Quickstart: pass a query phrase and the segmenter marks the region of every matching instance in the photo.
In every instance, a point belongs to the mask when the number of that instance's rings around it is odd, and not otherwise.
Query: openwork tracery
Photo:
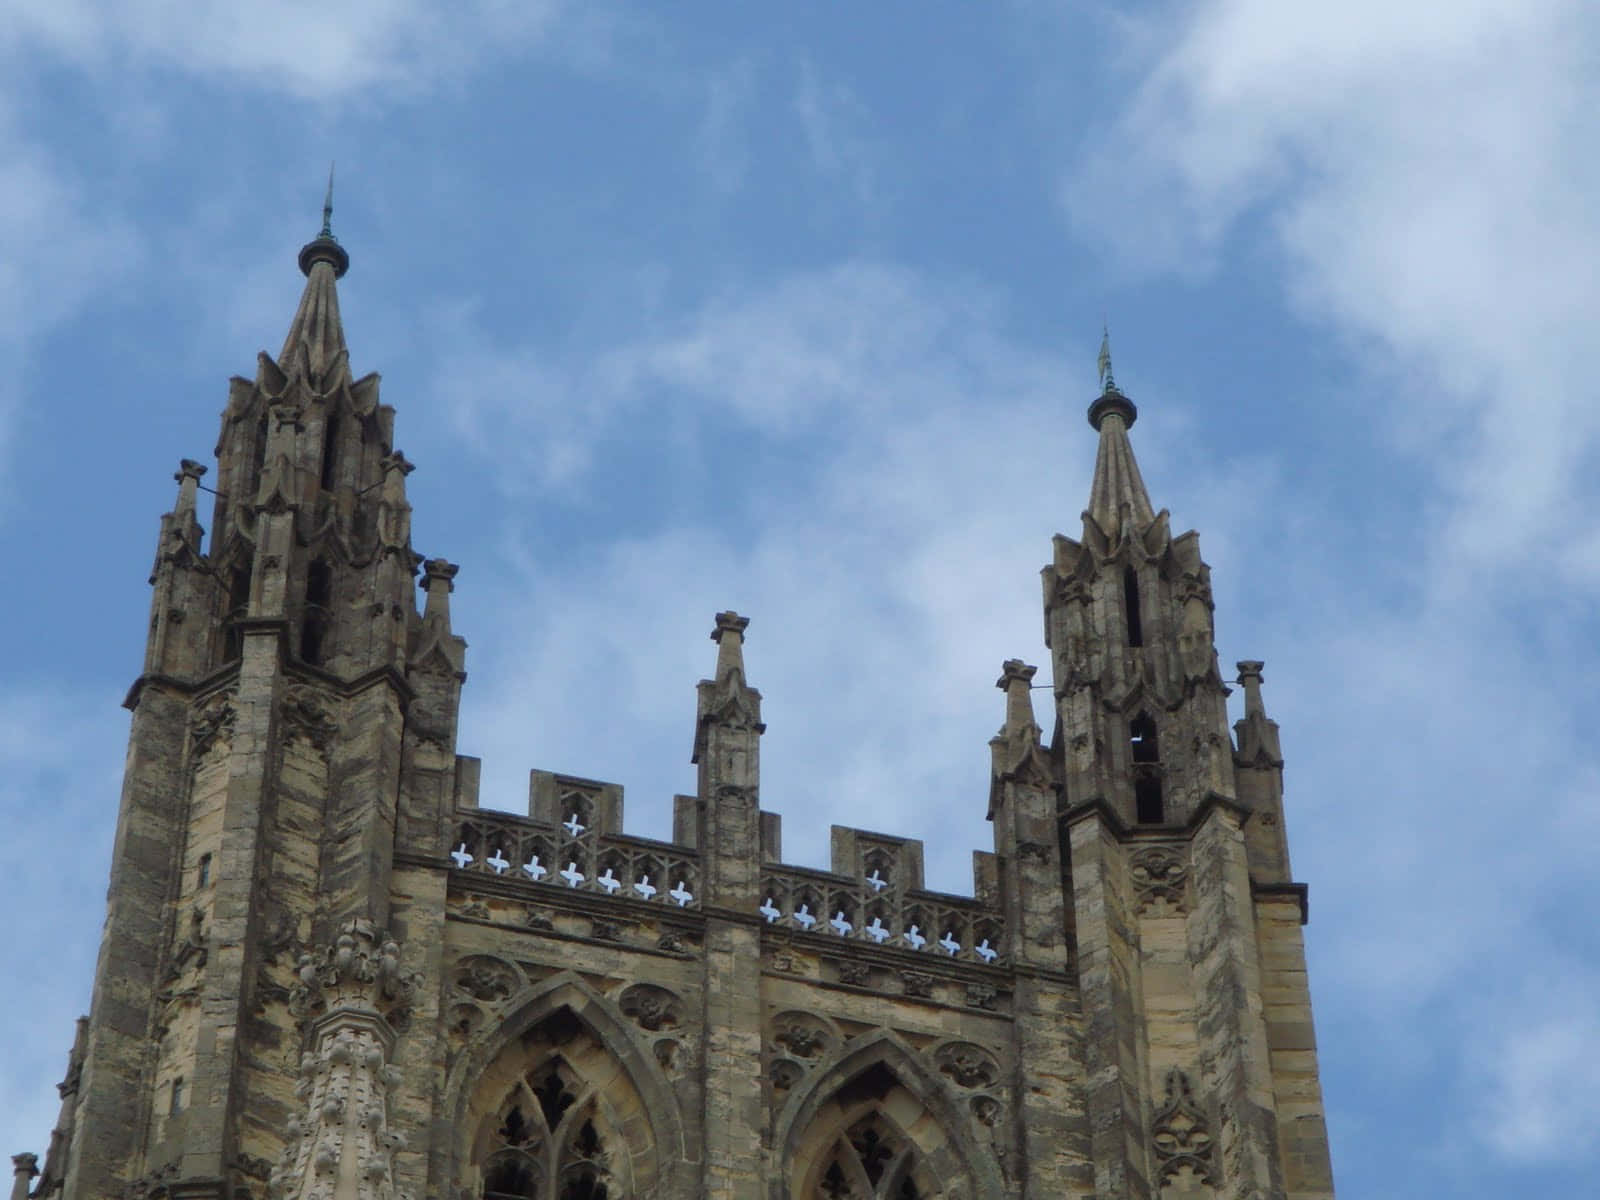
[[[569,1012],[563,1010],[546,1019],[521,1039],[521,1061],[490,1073],[501,1087],[497,1102],[485,1112],[475,1146],[477,1194],[487,1200],[620,1200],[634,1196],[629,1136],[639,1136],[641,1101],[600,1041]]]

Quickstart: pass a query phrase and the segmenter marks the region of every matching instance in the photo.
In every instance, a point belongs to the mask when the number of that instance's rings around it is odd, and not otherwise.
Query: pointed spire
[[[1098,360],[1101,394],[1088,408],[1088,421],[1101,434],[1087,516],[1092,517],[1102,532],[1113,539],[1130,532],[1125,525],[1141,531],[1154,520],[1155,514],[1126,433],[1137,417],[1136,405],[1117,388],[1112,372],[1108,329],[1104,329]]]
[[[327,393],[337,384],[337,367],[348,359],[335,283],[348,270],[349,256],[331,232],[333,174],[331,168],[323,212],[323,227],[317,238],[305,245],[299,253],[299,266],[308,279],[277,363],[288,376],[303,375],[318,393]]]

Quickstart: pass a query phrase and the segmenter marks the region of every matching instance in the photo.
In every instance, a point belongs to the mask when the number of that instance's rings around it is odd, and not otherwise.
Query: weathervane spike
[[[1097,362],[1100,385],[1103,393],[1116,392],[1116,387],[1112,370],[1112,362],[1110,349],[1108,325],[1103,322],[1103,335]]]
[[[334,178],[334,163],[330,160],[330,169],[323,211],[323,225],[319,236],[326,238],[333,238],[331,227],[332,201]]]

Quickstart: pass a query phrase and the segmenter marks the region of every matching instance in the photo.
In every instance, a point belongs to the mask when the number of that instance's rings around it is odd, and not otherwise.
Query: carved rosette
[[[394,1156],[403,1139],[388,1127],[389,1102],[402,1076],[390,1061],[395,1039],[393,1021],[403,1021],[417,983],[400,972],[398,944],[364,921],[351,921],[320,954],[302,954],[289,1006],[308,1028],[311,1047],[301,1057],[301,1077],[295,1093],[305,1108],[288,1122],[284,1151],[268,1182],[273,1200],[410,1200],[394,1186]]]

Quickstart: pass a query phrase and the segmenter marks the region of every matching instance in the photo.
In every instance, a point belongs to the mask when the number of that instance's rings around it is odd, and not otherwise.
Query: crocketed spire
[[[1103,341],[1100,354],[1100,371],[1103,391],[1088,409],[1088,421],[1101,434],[1087,514],[1113,543],[1121,536],[1147,528],[1154,519],[1155,514],[1131,447],[1127,432],[1137,417],[1136,405],[1117,387],[1111,374],[1108,339]]]

